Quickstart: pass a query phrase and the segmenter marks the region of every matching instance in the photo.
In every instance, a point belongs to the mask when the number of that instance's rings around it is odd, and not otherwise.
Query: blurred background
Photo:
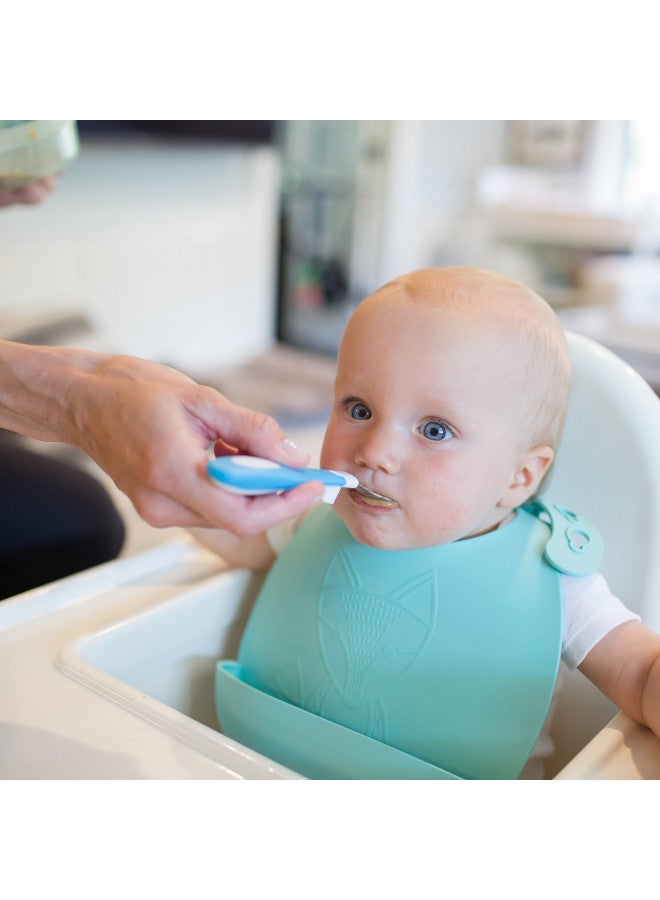
[[[129,353],[170,364],[224,391],[232,400],[274,414],[289,431],[322,428],[329,407],[335,351],[348,314],[363,297],[394,276],[421,266],[459,264],[486,266],[517,277],[536,288],[556,309],[568,328],[594,337],[620,354],[660,391],[660,122],[627,120],[216,121],[87,121],[77,121],[81,151],[42,205],[5,207],[0,213],[0,338]]]

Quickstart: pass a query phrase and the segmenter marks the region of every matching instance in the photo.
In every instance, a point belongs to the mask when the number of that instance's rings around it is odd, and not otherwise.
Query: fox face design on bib
[[[281,696],[319,715],[333,719],[336,706],[350,710],[351,727],[377,740],[388,742],[388,716],[380,697],[398,684],[421,656],[434,630],[437,607],[436,573],[430,571],[405,581],[386,594],[369,591],[363,586],[361,577],[345,550],[341,549],[331,560],[318,599],[317,635],[321,656],[327,675],[307,694],[299,662],[273,674],[274,685]]]

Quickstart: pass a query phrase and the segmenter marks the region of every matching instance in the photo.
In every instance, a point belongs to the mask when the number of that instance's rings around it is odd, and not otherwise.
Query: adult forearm
[[[76,419],[77,404],[84,400],[87,376],[106,361],[105,355],[90,351],[55,347],[38,347],[7,341],[0,341],[0,427],[44,441],[59,441],[80,447],[80,434]]]

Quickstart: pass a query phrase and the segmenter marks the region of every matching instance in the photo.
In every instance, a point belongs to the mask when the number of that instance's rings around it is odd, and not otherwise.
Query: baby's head
[[[334,403],[321,454],[323,467],[348,471],[379,498],[359,493],[361,489],[341,491],[334,507],[354,536],[367,545],[389,549],[410,549],[453,541],[489,532],[537,491],[552,461],[561,436],[570,386],[570,362],[564,332],[554,312],[538,295],[516,281],[482,269],[456,267],[418,270],[389,283],[360,303],[348,322],[339,348]]]

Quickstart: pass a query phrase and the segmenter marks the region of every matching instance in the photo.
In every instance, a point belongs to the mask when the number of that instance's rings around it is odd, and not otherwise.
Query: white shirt
[[[638,615],[629,610],[610,590],[603,576],[599,572],[589,576],[560,576],[562,604],[562,659],[569,669],[574,669],[580,664],[591,649],[611,630],[624,622],[641,619]]]

